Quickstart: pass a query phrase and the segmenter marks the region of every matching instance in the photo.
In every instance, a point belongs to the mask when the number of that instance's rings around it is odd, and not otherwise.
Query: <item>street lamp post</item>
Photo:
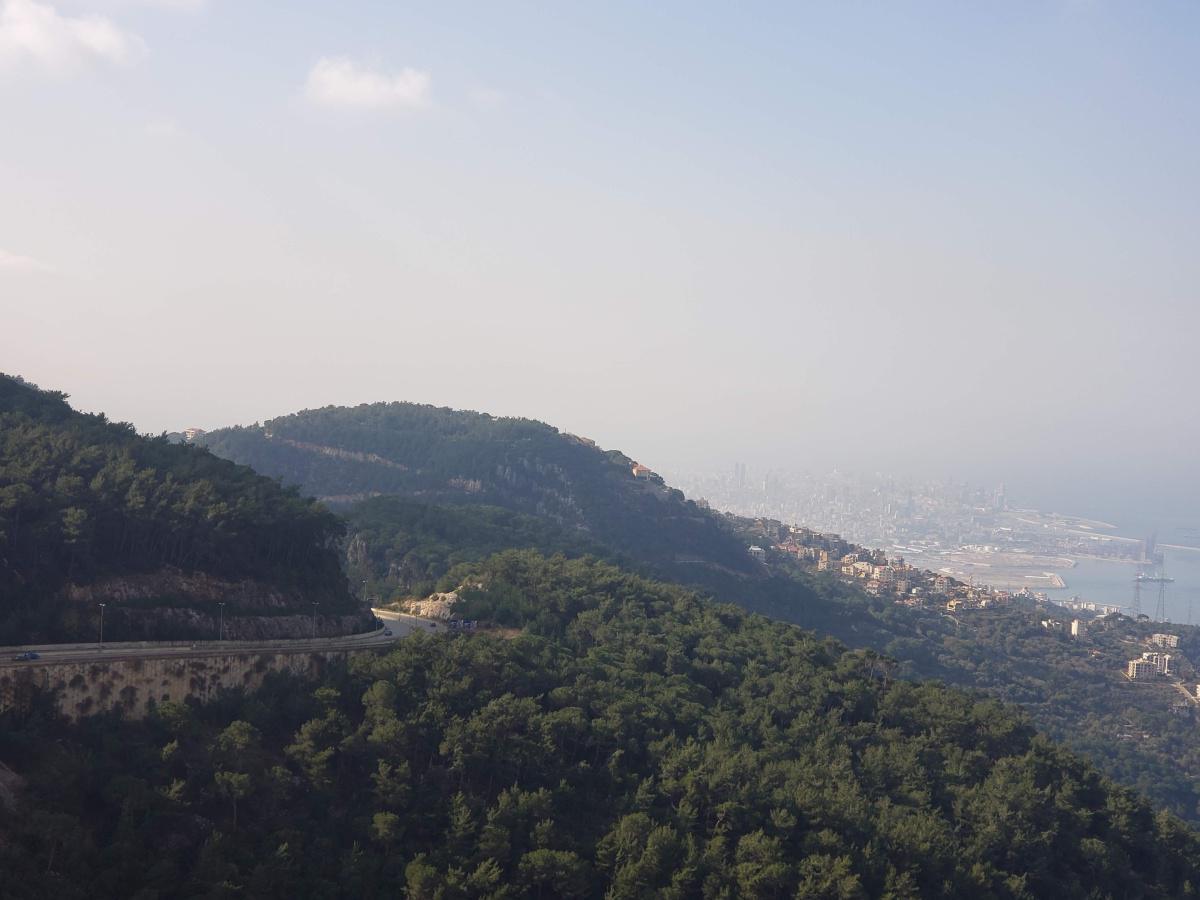
[[[219,623],[218,640],[223,642],[223,618],[225,602],[219,602]]]
[[[100,649],[103,649],[104,612],[105,611],[106,603],[103,602],[99,603],[100,613],[99,638]]]

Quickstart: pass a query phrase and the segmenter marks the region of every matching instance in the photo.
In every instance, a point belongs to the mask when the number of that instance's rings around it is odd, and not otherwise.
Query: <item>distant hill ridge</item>
[[[546,518],[666,574],[694,573],[697,566],[737,575],[753,575],[756,566],[745,553],[745,545],[720,516],[692,502],[620,451],[604,451],[587,439],[567,434],[539,421],[400,402],[308,410],[270,420],[259,426],[227,428],[207,433],[199,440],[215,453],[270,475],[336,505],[350,500],[383,495],[401,496],[429,503],[490,505]]]

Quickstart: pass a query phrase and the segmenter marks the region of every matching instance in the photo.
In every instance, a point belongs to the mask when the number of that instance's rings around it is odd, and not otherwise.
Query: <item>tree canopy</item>
[[[0,730],[0,752],[28,777],[26,809],[0,818],[0,864],[13,897],[244,896],[634,897],[1189,897],[1200,884],[1200,848],[1195,833],[1036,733],[1023,714],[980,695],[896,679],[892,662],[601,563],[509,551],[474,566],[463,613],[517,630],[454,636],[413,636],[385,655],[367,655],[314,688],[280,678],[254,697],[233,694],[208,707],[165,706],[145,724],[94,719],[73,730],[35,714],[17,729]]]
[[[403,496],[423,503],[495,506],[543,518],[587,537],[617,554],[653,567],[662,576],[689,580],[700,570],[719,570],[745,574],[753,570],[743,542],[718,515],[687,500],[658,477],[634,478],[632,459],[617,451],[603,451],[590,442],[539,422],[408,403],[379,403],[304,411],[268,421],[260,426],[210,431],[202,440],[216,453],[286,482],[339,507],[375,495]]]
[[[17,379],[0,375],[0,644],[60,640],[94,633],[79,622],[77,612],[61,593],[67,584],[85,584],[103,576],[151,572],[167,567],[232,579],[253,578],[300,592],[319,593],[327,605],[349,607],[353,602],[340,571],[337,550],[344,526],[335,515],[289,488],[200,448],[137,435],[131,426],[72,411],[63,394],[41,391]]]

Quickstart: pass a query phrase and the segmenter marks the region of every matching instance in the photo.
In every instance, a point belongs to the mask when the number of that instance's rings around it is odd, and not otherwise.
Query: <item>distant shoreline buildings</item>
[[[950,480],[907,480],[880,474],[863,476],[837,471],[821,474],[776,469],[753,472],[740,461],[729,472],[700,474],[672,473],[671,478],[689,496],[703,496],[707,505],[746,517],[802,523],[818,532],[842,535],[859,545],[884,548],[920,568],[952,575],[963,581],[980,580],[1015,594],[1049,591],[1051,596],[1067,595],[1075,566],[1091,560],[1121,561],[1137,567],[1144,583],[1160,580],[1162,547],[1151,533],[1145,540],[1121,535],[1113,523],[1012,505],[1006,486],[980,487]],[[1152,603],[1148,609],[1135,598],[1133,574],[1115,566],[1094,576],[1089,567],[1079,577],[1093,586],[1088,599],[1054,600],[1077,611],[1103,615],[1115,612],[1155,612],[1155,618],[1165,618]]]
[[[949,611],[972,608],[986,608],[994,604],[1010,602],[1016,595],[1038,600],[1036,595],[1027,592],[1018,594],[963,582],[943,573],[937,573],[911,565],[901,556],[889,558],[885,550],[869,550],[833,535],[798,526],[788,526],[774,520],[758,519],[754,528],[763,535],[772,550],[788,556],[805,568],[820,573],[830,573],[846,581],[857,583],[871,596],[888,597],[909,606],[943,606]],[[758,544],[747,549],[751,556],[760,560],[766,560],[766,551]]]

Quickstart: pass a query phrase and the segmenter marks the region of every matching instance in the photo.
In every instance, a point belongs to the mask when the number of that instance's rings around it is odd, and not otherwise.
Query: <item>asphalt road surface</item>
[[[384,626],[374,631],[345,636],[328,638],[257,641],[139,642],[130,643],[76,644],[0,647],[0,668],[41,666],[67,662],[99,662],[120,660],[160,658],[194,658],[263,652],[303,652],[384,648],[417,631],[439,632],[444,627],[428,620],[391,611],[376,609],[373,613],[384,622]],[[37,660],[19,661],[14,657],[31,649],[40,655]]]

